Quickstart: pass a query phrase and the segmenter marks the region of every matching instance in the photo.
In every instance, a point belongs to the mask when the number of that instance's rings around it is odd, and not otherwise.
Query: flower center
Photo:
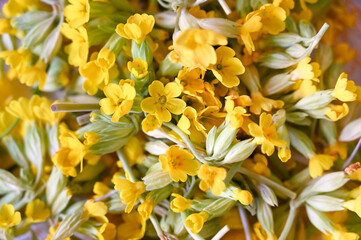
[[[158,102],[160,105],[164,105],[167,101],[167,97],[164,95],[163,95],[159,97]]]
[[[216,68],[218,69],[216,70],[222,70],[223,69],[223,65],[221,64],[217,64]]]
[[[188,84],[186,81],[182,80],[180,82],[183,87],[186,87]]]

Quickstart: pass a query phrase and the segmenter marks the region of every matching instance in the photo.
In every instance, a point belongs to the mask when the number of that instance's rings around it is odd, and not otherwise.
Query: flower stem
[[[116,190],[113,190],[104,195],[98,198],[94,199],[94,202],[98,202],[103,200],[120,191]]]
[[[51,110],[54,112],[81,112],[90,111],[99,110],[99,104],[83,103],[55,103],[51,105]]]
[[[211,240],[218,240],[222,239],[227,232],[231,230],[230,229],[226,224],[224,227],[217,232]]]
[[[293,206],[292,201],[290,203],[290,209],[285,225],[279,238],[279,240],[286,240],[286,239],[293,224],[296,215],[297,209],[297,208]]]
[[[0,135],[0,140],[7,136],[13,129],[17,124],[18,123],[20,119],[18,118],[16,119],[15,119],[6,131]]]
[[[353,151],[349,157],[345,162],[342,167],[343,170],[351,163],[353,159],[356,155],[358,151],[361,146],[361,138],[360,138],[356,146]]]
[[[227,177],[225,178],[224,182],[226,185],[231,181],[234,176],[239,170],[240,166],[242,165],[243,161],[239,161],[241,162],[238,162],[232,165],[227,173]]]
[[[263,176],[250,171],[242,167],[240,167],[239,170],[239,172],[255,180],[266,184],[278,190],[287,196],[292,199],[295,199],[296,197],[296,193],[277,183]]]
[[[247,218],[246,213],[243,207],[238,207],[238,209],[241,220],[245,234],[245,236],[246,240],[252,240],[252,237],[251,236],[249,223]]]

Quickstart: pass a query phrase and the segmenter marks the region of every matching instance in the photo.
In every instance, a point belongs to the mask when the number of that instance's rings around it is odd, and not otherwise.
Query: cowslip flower
[[[68,53],[68,63],[71,65],[76,66],[80,66],[86,63],[88,57],[89,51],[89,47],[87,30],[83,27],[82,26],[76,29],[72,28],[69,24],[65,23],[64,22],[60,30],[61,32],[64,36],[72,41],[69,45],[65,46],[64,50]]]
[[[219,167],[209,166],[203,163],[198,172],[198,174],[199,178],[202,179],[199,185],[199,187],[202,191],[206,191],[210,189],[211,189],[211,192],[215,195],[219,195],[225,190],[226,186],[223,180],[227,177],[227,172],[225,168]]]
[[[117,239],[120,240],[125,240],[134,239],[132,240],[142,239],[144,235],[146,227],[146,221],[137,211],[133,211],[128,214],[122,214],[123,222],[117,226]]]
[[[115,187],[113,187],[117,190],[121,191],[120,193],[120,197],[123,203],[128,205],[127,206],[125,210],[126,214],[131,212],[133,208],[135,203],[141,194],[145,192],[145,187],[144,183],[140,181],[135,183],[132,182],[127,179],[115,178],[115,183],[114,181]]]
[[[253,201],[253,197],[251,193],[249,191],[240,189],[236,189],[231,191],[235,194],[231,197],[237,200],[242,204],[244,205],[248,205],[252,203]]]
[[[182,113],[186,106],[186,104],[183,100],[176,98],[181,94],[181,90],[175,82],[170,82],[164,87],[163,83],[155,79],[149,86],[149,91],[150,97],[144,99],[141,103],[141,107],[143,111],[151,114],[156,116],[158,120],[164,122],[168,122],[172,119],[171,113],[178,115]]]
[[[227,38],[211,30],[190,28],[181,32],[174,40],[174,49],[178,55],[180,59],[181,64],[185,67],[194,68],[200,68],[204,71],[210,64],[216,64],[217,60],[217,56],[215,51],[213,45],[227,45]]]
[[[137,44],[141,44],[144,40],[147,35],[151,32],[154,26],[155,22],[155,20],[153,16],[143,13],[145,14],[136,14],[128,18],[126,24],[120,23],[117,25],[116,29],[116,33],[125,38],[134,40]]]
[[[262,29],[265,32],[273,35],[277,35],[285,29],[285,25],[286,13],[284,9],[280,7],[275,6],[272,4],[264,4],[260,9],[255,11],[248,14],[246,19],[250,18],[254,15],[258,15],[261,17]]]
[[[281,147],[286,147],[286,142],[280,139],[279,140],[279,135],[277,132],[276,125],[272,123],[272,114],[262,113],[260,117],[260,121],[258,126],[256,123],[250,123],[248,126],[250,134],[254,137],[257,144],[261,144],[261,152],[270,156],[273,154],[275,145],[276,146]]]
[[[148,73],[148,66],[147,62],[140,58],[138,58],[136,59],[128,62],[127,65],[128,70],[134,75],[134,77],[138,78],[139,79],[144,78]]]
[[[341,101],[346,102],[355,101],[357,97],[357,94],[355,93],[357,89],[357,88],[354,82],[350,80],[348,80],[348,75],[345,73],[341,73],[337,81],[334,89],[332,93],[334,97]]]
[[[316,78],[321,75],[321,71],[319,69],[319,64],[315,62],[310,63],[311,59],[310,57],[306,57],[303,59],[297,64],[296,69],[291,72],[291,80],[295,80],[302,79],[302,80],[307,79],[313,80],[317,82],[319,82],[319,79]]]
[[[267,158],[263,155],[259,153],[256,153],[253,157],[252,159],[246,159],[242,165],[245,169],[246,168],[251,171],[256,172],[256,173],[267,177],[270,176],[270,170],[268,167],[268,162]]]
[[[217,62],[213,65],[210,66],[210,68],[217,79],[224,85],[229,88],[239,85],[240,81],[237,75],[243,74],[246,71],[242,63],[239,59],[235,57],[235,51],[231,48],[224,46],[222,46],[216,49]]]
[[[184,93],[194,96],[197,96],[197,93],[200,93],[204,91],[204,87],[203,82],[205,81],[201,78],[202,70],[198,68],[191,69],[189,68],[184,68],[178,72],[178,76],[175,80],[178,85]]]
[[[45,221],[46,219],[50,217],[51,213],[49,208],[45,206],[45,202],[44,202],[39,199],[36,199],[29,202],[26,207],[25,212],[26,215],[29,220],[34,223]]]
[[[84,209],[83,213],[84,217],[92,217],[98,219],[96,220],[103,223],[108,222],[108,220],[106,216],[105,216],[108,210],[108,209],[107,205],[103,202],[94,202],[94,200],[88,200],[83,207]]]
[[[244,120],[244,116],[249,116],[249,114],[246,114],[246,109],[240,106],[238,106],[232,109],[226,108],[227,113],[226,120],[230,122],[232,127],[235,128],[240,128],[243,124]],[[230,106],[229,104],[228,106]]]
[[[195,176],[199,167],[199,163],[195,160],[193,155],[189,151],[182,149],[178,146],[172,146],[167,149],[166,155],[159,155],[159,159],[163,171],[168,172],[171,179],[176,182],[180,181],[185,182],[187,179],[187,175]]]
[[[12,100],[5,108],[6,111],[15,117],[27,122],[31,121],[36,119],[36,115],[35,115],[33,110],[36,106],[40,106],[42,102],[42,98],[38,95],[33,95],[31,99],[30,100],[26,98],[22,97],[16,100]]]
[[[253,113],[258,115],[261,114],[262,110],[269,112],[270,111],[274,108],[282,108],[284,104],[282,100],[275,100],[268,98],[264,97],[261,92],[257,91],[252,91],[251,94],[252,103],[250,107],[250,111]]]
[[[294,0],[274,0],[273,3],[274,6],[283,8],[285,11],[287,16],[289,16],[290,12],[290,10],[294,8],[295,5]]]
[[[154,200],[151,198],[147,198],[143,203],[138,206],[138,209],[137,209],[139,213],[144,219],[148,219],[153,210],[155,206]]]
[[[344,203],[344,207],[349,210],[355,212],[361,219],[361,195],[360,195],[355,199],[347,201]]]
[[[66,6],[63,11],[64,12],[64,16],[66,20],[72,28],[77,28],[81,26],[89,21],[90,6],[88,0],[69,0],[69,5]]]
[[[102,225],[99,229],[97,234],[95,235],[97,236],[99,240],[105,240],[114,239],[116,235],[116,226],[112,223],[107,222],[103,224]]]
[[[21,72],[19,78],[20,82],[28,86],[32,86],[37,82],[38,82],[38,86],[40,90],[43,90],[46,82],[47,75],[46,70],[47,64],[43,63],[45,62],[41,60],[39,60],[35,65],[27,67]]]
[[[310,158],[309,163],[309,169],[310,175],[313,179],[314,178],[321,176],[325,170],[329,170],[333,165],[333,164],[336,159],[336,157],[331,155],[321,154],[316,154]]]
[[[345,103],[341,104],[343,105],[339,104],[329,104],[327,107],[327,109],[325,115],[326,116],[333,121],[337,121],[341,119],[347,115],[349,111],[349,108],[347,104]]]
[[[12,204],[3,204],[1,205],[0,216],[0,228],[6,229],[19,224],[21,220],[21,216],[20,212],[16,211],[15,210]]]
[[[170,206],[171,210],[174,212],[179,213],[184,211],[190,208],[193,201],[189,199],[187,199],[180,195],[176,193],[172,193],[172,196],[175,198],[171,201]]]
[[[185,221],[185,226],[190,229],[191,232],[195,234],[199,233],[202,230],[204,223],[208,220],[209,214],[206,212],[203,211],[199,213],[195,213],[188,216]]]
[[[141,126],[142,124],[142,129],[144,132],[148,132],[153,131],[160,127],[161,126],[161,122],[155,115],[149,114],[142,120]]]
[[[253,53],[251,52],[256,50],[250,33],[252,33],[260,31],[262,27],[261,18],[260,16],[256,15],[249,15],[251,14],[247,15],[245,23],[241,26],[239,31],[240,33],[240,37],[245,46],[246,49],[249,54]]]
[[[119,84],[111,83],[104,87],[103,91],[106,97],[100,100],[99,104],[101,107],[100,111],[107,115],[112,115],[111,121],[116,123],[119,119],[130,111],[133,105],[133,101],[136,95],[136,91],[134,87],[134,82],[131,80],[120,80]]]

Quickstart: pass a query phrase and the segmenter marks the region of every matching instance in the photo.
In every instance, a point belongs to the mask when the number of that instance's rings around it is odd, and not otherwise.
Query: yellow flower
[[[280,149],[279,148],[278,155],[279,159],[283,162],[287,162],[291,157],[291,153],[290,149],[289,149],[285,147]]]
[[[327,107],[327,109],[325,115],[330,119],[333,121],[337,121],[341,119],[347,115],[349,111],[349,108],[347,104],[345,103],[341,104],[343,105],[339,105],[329,104]]]
[[[109,192],[110,192],[111,189],[104,183],[100,182],[96,182],[94,185],[93,189],[94,195],[95,193],[94,198],[98,198],[103,196]]]
[[[238,106],[231,110],[227,109],[226,108],[227,112],[226,121],[228,121],[230,122],[232,127],[235,128],[239,128],[242,126],[244,118],[243,120],[244,115],[245,116],[249,116],[249,114],[246,114],[246,109],[240,106]],[[230,106],[229,104],[228,106]]]
[[[179,213],[184,211],[190,208],[193,201],[189,199],[187,199],[180,195],[176,193],[172,193],[172,196],[175,197],[171,202],[170,205],[171,210],[174,212]]]
[[[325,170],[329,170],[333,165],[333,164],[336,159],[336,157],[331,155],[321,154],[316,154],[310,158],[309,163],[309,169],[310,175],[313,179],[314,178],[321,176]]]
[[[333,93],[334,97],[341,101],[346,102],[355,101],[357,96],[356,92],[357,88],[354,82],[350,80],[348,80],[348,76],[346,73],[342,73],[339,77],[337,81],[334,89],[332,93]]]
[[[39,199],[36,199],[29,202],[26,207],[25,213],[27,217],[31,222],[35,223],[44,221],[51,216],[51,212],[49,208],[45,206],[45,202],[44,202]]]
[[[45,240],[52,240],[58,227],[60,224],[60,223],[59,221],[56,225],[49,228],[49,232]],[[65,240],[72,240],[69,238],[70,237],[63,239]]]
[[[20,119],[24,121],[31,121],[36,119],[33,109],[42,104],[44,98],[39,97],[39,95],[33,95],[29,102],[28,98],[21,97],[17,100],[12,100],[5,109],[9,113],[15,117]]]
[[[315,62],[314,63],[310,63],[311,59],[310,57],[306,57],[300,61],[297,65],[296,69],[291,72],[291,80],[308,79],[313,80],[318,82],[319,80],[316,78],[320,75],[319,68],[319,64]]]
[[[111,83],[104,87],[103,91],[106,97],[100,100],[99,104],[101,107],[101,112],[108,115],[112,115],[111,122],[117,122],[122,117],[130,111],[133,105],[133,101],[136,95],[135,87],[125,81],[121,81],[117,84]]]
[[[359,239],[359,235],[355,233],[351,232],[339,231],[334,231],[331,235],[331,239],[329,234],[326,239],[324,236],[323,239],[324,240],[357,240]]]
[[[283,8],[275,6],[272,4],[264,4],[259,10],[252,12],[251,13],[247,15],[247,20],[252,17],[252,16],[257,15],[261,17],[262,29],[265,32],[273,35],[277,35],[285,29],[285,26],[286,12]]]
[[[122,214],[122,217],[124,221],[117,227],[117,239],[120,240],[135,240],[142,239],[144,235],[146,227],[146,221],[138,212],[134,211],[130,212],[132,213],[126,214]]]
[[[184,93],[194,96],[197,96],[197,93],[200,93],[204,91],[203,79],[201,78],[202,70],[198,68],[191,69],[189,68],[184,68],[178,72],[178,76],[175,80],[178,85]]]
[[[117,76],[118,74],[117,66],[114,64],[116,59],[115,54],[107,48],[103,48],[99,53],[93,53],[91,57],[91,61],[79,67],[79,73],[85,78],[86,78],[83,84],[83,88],[89,95],[93,95],[97,92],[98,88],[103,89],[105,85],[109,84],[109,80]]]
[[[2,228],[6,229],[19,224],[21,220],[21,216],[20,212],[17,211],[15,212],[13,205],[9,204],[3,204],[1,205],[0,216],[0,228]]]
[[[261,18],[259,15],[255,15],[251,13],[247,15],[245,23],[240,27],[240,36],[245,46],[248,53],[251,54],[253,50],[254,51],[255,51],[255,47],[250,33],[256,32],[260,31],[262,27]]]
[[[33,86],[37,81],[40,90],[43,90],[44,86],[46,82],[47,75],[45,70],[46,70],[47,65],[41,60],[40,60],[33,66],[26,67],[20,74],[19,79],[21,83],[26,85],[29,86]]]
[[[141,107],[143,111],[151,114],[156,116],[159,121],[165,122],[169,122],[172,118],[171,113],[178,115],[182,113],[186,106],[186,104],[183,100],[176,98],[181,94],[181,90],[175,82],[170,82],[164,87],[163,83],[155,79],[149,86],[149,93],[151,97],[144,99],[141,103]]]
[[[209,216],[210,215],[206,212],[203,211],[199,213],[195,213],[188,216],[185,221],[185,226],[191,230],[191,232],[195,234],[199,233],[202,229],[204,224],[207,220]]]
[[[202,191],[206,191],[210,189],[211,189],[211,192],[215,195],[219,195],[225,190],[226,186],[223,180],[227,177],[227,172],[225,168],[219,167],[210,166],[203,164],[202,164],[198,172],[198,175],[200,179],[202,179],[199,185],[199,187]]]
[[[106,222],[100,227],[97,234],[95,235],[97,236],[99,240],[113,240],[115,238],[116,234],[116,226],[114,224]]]
[[[159,158],[163,171],[168,172],[172,180],[176,182],[180,181],[185,182],[187,179],[187,175],[195,176],[199,167],[198,161],[194,159],[194,157],[191,153],[186,150],[182,149],[178,146],[172,146],[167,149],[166,155],[160,155]]]
[[[88,0],[69,0],[69,4],[64,8],[63,13],[64,11],[64,16],[69,24],[71,28],[77,28],[81,26],[89,21],[90,6]]]
[[[244,167],[250,170],[251,171],[256,172],[256,173],[267,177],[270,176],[270,169],[266,166],[268,166],[268,162],[266,157],[263,155],[259,153],[256,153],[253,157],[253,159],[246,159],[242,165]]]
[[[108,209],[107,205],[103,202],[94,202],[94,200],[87,200],[84,206],[83,216],[87,218],[88,218],[92,217],[97,219],[98,221],[103,223],[108,222],[108,220],[106,216]]]
[[[286,142],[280,139],[279,140],[279,135],[277,132],[276,125],[272,123],[272,114],[262,113],[260,117],[260,120],[259,125],[253,122],[248,125],[249,130],[251,135],[254,137],[257,144],[261,144],[261,152],[270,156],[273,154],[274,150],[274,146],[282,147],[286,147]]]
[[[216,53],[217,60],[216,64],[210,66],[210,68],[217,79],[224,85],[229,88],[231,88],[239,85],[240,79],[236,76],[244,73],[245,69],[242,63],[239,59],[235,57],[235,51],[231,48],[224,46],[220,46],[222,47],[217,48]]]
[[[6,111],[0,111],[0,135],[4,133],[11,125],[16,119],[16,118]]]
[[[132,61],[129,61],[127,65],[128,69],[136,78],[140,79],[145,77],[148,73],[148,66],[147,62],[141,59],[142,58],[138,58]]]
[[[69,24],[65,23],[64,22],[60,30],[61,32],[64,36],[73,41],[69,45],[65,46],[65,50],[68,54],[68,63],[71,65],[76,66],[80,66],[86,63],[88,56],[89,50],[88,35],[86,30],[84,27],[80,27],[76,29],[72,28]]]
[[[89,146],[93,145],[98,142],[98,135],[94,132],[85,132],[84,135],[85,140],[83,141],[84,145]]]
[[[142,130],[145,132],[153,131],[160,127],[161,126],[161,122],[155,115],[149,114],[142,120]]]
[[[244,205],[248,205],[252,203],[253,199],[253,198],[252,194],[249,191],[240,189],[236,189],[231,191],[235,194],[231,197],[237,200],[242,204]]]
[[[287,17],[290,13],[290,10],[294,8],[295,5],[294,0],[273,0],[273,4],[274,6],[283,8],[285,10]]]
[[[360,195],[355,199],[347,201],[344,203],[344,207],[349,210],[355,212],[361,219],[361,195]]]
[[[200,68],[205,71],[210,64],[216,64],[217,60],[217,56],[215,51],[212,45],[227,45],[227,38],[211,30],[190,28],[181,32],[174,41],[174,49],[177,53],[180,58],[180,62],[184,67],[195,68]]]
[[[149,198],[147,198],[143,203],[138,206],[138,211],[141,216],[145,219],[147,220],[152,212],[155,206],[153,199]]]
[[[13,30],[13,28],[12,27],[9,19],[0,19],[0,34],[10,34]]]
[[[145,187],[144,183],[140,181],[135,183],[132,182],[127,179],[115,178],[115,183],[114,181],[115,187],[113,187],[117,190],[121,191],[120,193],[120,197],[123,203],[128,205],[127,206],[125,210],[126,214],[131,212],[133,208],[135,203],[141,194],[145,192]]]
[[[314,85],[313,81],[309,79],[304,79],[306,80],[302,80],[299,85],[297,90],[295,92],[294,90],[293,96],[294,100],[297,100],[303,98],[312,94],[316,92],[317,91],[317,87]]]
[[[144,161],[145,157],[144,149],[145,147],[145,140],[142,135],[138,134],[130,138],[129,140],[124,146],[122,150],[127,160],[129,165],[132,166],[136,164],[140,164]],[[123,167],[122,166],[119,160],[117,163],[119,167]]]
[[[349,49],[349,44],[344,42],[342,42],[337,44],[333,47],[333,49],[334,57],[335,61],[344,65],[351,61],[357,57],[357,50],[353,49]]]
[[[62,112],[54,113],[51,109],[51,104],[54,103],[50,101],[46,98],[41,96],[40,100],[40,104],[33,106],[33,112],[36,117],[44,122],[53,124],[54,123],[59,123],[66,113]]]
[[[250,111],[255,114],[260,115],[262,110],[269,112],[270,111],[274,108],[282,108],[284,104],[282,100],[275,100],[268,98],[263,97],[262,93],[261,93],[258,91],[253,91],[252,93],[251,91],[252,104],[250,107]]]
[[[16,50],[12,50],[2,51],[0,53],[0,58],[4,59],[6,65],[10,66],[10,69],[15,72],[17,76],[20,76],[22,72],[23,72],[31,58],[31,54],[30,51],[20,47],[20,48]]]
[[[147,35],[151,32],[154,26],[155,22],[155,20],[153,16],[145,14],[145,13],[141,15],[137,13],[137,14],[134,15],[128,18],[126,24],[120,23],[117,25],[116,30],[117,34],[118,34],[122,37],[136,41],[137,44],[141,44],[144,40],[146,36]]]

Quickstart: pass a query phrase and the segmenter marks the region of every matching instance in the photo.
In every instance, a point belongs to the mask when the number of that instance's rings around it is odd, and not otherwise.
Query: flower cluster
[[[79,239],[121,240],[126,239],[238,239],[255,240],[291,239],[358,240],[360,234],[361,188],[357,185],[361,180],[361,120],[360,116],[361,88],[344,71],[358,65],[356,52],[342,36],[357,24],[356,14],[348,11],[351,2],[322,0],[219,0],[213,1],[159,0],[155,1],[115,0],[9,0],[3,5],[0,23],[0,192],[0,239],[44,239],[48,240]]]

